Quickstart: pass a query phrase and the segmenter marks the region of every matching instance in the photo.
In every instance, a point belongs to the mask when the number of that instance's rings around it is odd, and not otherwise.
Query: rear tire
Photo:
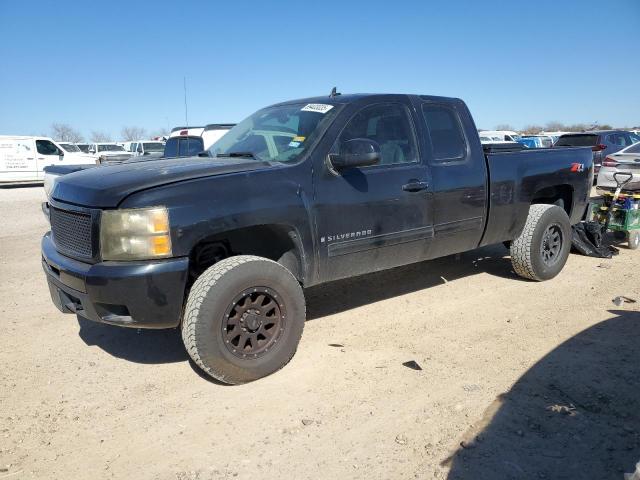
[[[529,212],[525,226],[519,237],[512,241],[510,249],[512,264],[515,271],[521,277],[537,281],[543,281],[553,278],[561,271],[565,264],[571,248],[571,226],[567,213],[561,208],[555,205],[535,204],[530,206]]]
[[[224,259],[206,270],[195,282],[188,297],[182,328],[182,336],[184,344],[193,361],[206,373],[219,381],[230,384],[241,384],[261,378],[277,371],[289,362],[296,350],[303,331],[306,313],[304,296],[300,285],[294,276],[283,266],[266,258],[242,255]]]
[[[636,230],[633,230],[628,232],[628,248],[632,250],[637,250],[640,246],[640,231]]]

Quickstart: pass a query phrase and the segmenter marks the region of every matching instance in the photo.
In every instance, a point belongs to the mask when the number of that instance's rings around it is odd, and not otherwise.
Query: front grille
[[[93,247],[92,218],[90,214],[60,209],[53,207],[50,210],[50,215],[53,238],[57,248],[62,253],[74,257],[89,258],[93,258]]]

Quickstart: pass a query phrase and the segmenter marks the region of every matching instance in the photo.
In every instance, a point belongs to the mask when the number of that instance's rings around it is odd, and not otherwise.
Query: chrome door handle
[[[404,191],[411,192],[418,192],[427,189],[428,185],[428,183],[427,182],[417,181],[412,181],[402,186],[402,190]]]

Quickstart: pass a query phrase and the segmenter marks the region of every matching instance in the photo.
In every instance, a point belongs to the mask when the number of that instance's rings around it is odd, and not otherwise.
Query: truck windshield
[[[238,124],[208,149],[213,157],[239,156],[275,162],[295,162],[304,154],[335,116],[338,106],[330,104],[292,104],[265,108],[258,111]]]

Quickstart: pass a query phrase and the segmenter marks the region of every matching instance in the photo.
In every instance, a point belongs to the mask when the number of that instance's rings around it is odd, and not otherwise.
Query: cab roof
[[[271,105],[272,106],[288,105],[292,104],[309,103],[316,103],[323,104],[338,105],[358,102],[366,99],[371,100],[379,99],[380,100],[389,100],[390,97],[406,97],[415,96],[424,99],[437,99],[449,102],[460,100],[452,97],[443,97],[426,95],[412,94],[375,93],[377,94],[365,93],[355,93],[353,94],[340,94],[333,96],[326,95],[322,96],[310,97],[281,102]]]

